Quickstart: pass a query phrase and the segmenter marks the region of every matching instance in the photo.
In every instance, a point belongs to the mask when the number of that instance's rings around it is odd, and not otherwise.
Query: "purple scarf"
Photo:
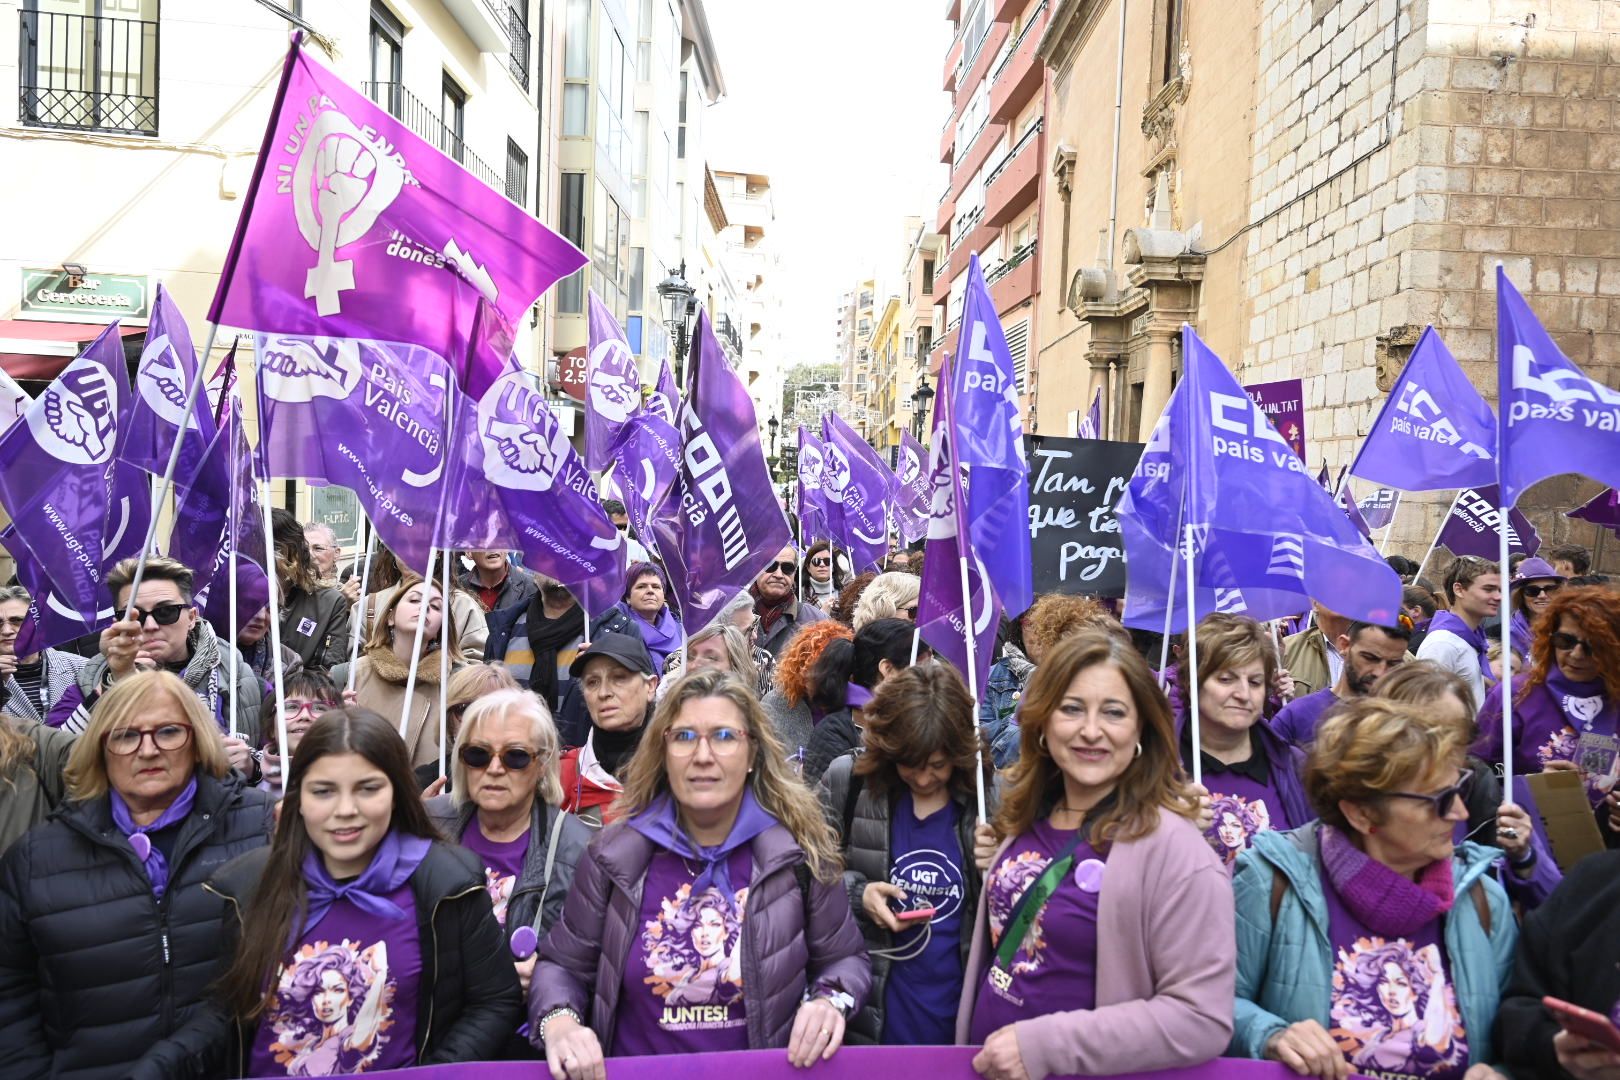
[[[1528,661],[1532,644],[1533,636],[1529,623],[1522,611],[1514,611],[1509,624],[1509,638],[1511,646],[1518,655]]]
[[[751,788],[745,787],[736,819],[726,839],[713,847],[702,847],[690,839],[679,824],[673,797],[662,795],[641,812],[628,821],[629,826],[657,845],[687,860],[699,860],[705,866],[692,885],[691,896],[697,896],[715,885],[728,902],[734,894],[727,866],[729,855],[777,823],[777,819],[764,810],[757,802]]]
[[[873,700],[873,692],[853,682],[847,682],[846,687],[846,693],[845,706],[851,710],[862,709]]]
[[[1584,682],[1569,680],[1554,663],[1549,667],[1545,685],[1562,711],[1569,726],[1578,733],[1598,732],[1605,735],[1620,732],[1620,704],[1608,696],[1604,682],[1600,679]]]
[[[621,601],[616,608],[634,620],[641,637],[658,670],[662,669],[669,656],[681,648],[684,638],[681,627],[667,605],[660,609],[656,622],[650,622],[639,613],[630,608],[628,602]]]
[[[1389,936],[1411,936],[1452,908],[1455,898],[1451,859],[1437,860],[1424,870],[1416,882],[1398,873],[1362,852],[1342,833],[1329,824],[1320,827],[1320,850],[1323,867],[1329,882],[1352,915],[1374,932]]]
[[[193,807],[197,790],[197,782],[194,774],[179,795],[158,818],[146,825],[137,825],[123,797],[114,789],[109,789],[111,815],[115,825],[125,834],[148,876],[155,899],[161,900],[166,890],[169,878],[169,866],[166,858],[146,834],[166,828],[184,819]]]
[[[430,839],[390,830],[376,849],[368,868],[355,878],[340,884],[331,876],[319,851],[311,850],[304,856],[303,869],[307,892],[307,910],[299,938],[318,923],[337,900],[346,898],[366,914],[387,919],[401,919],[406,913],[386,897],[406,883],[425,858],[431,846]]]
[[[1442,630],[1451,632],[1471,645],[1478,655],[1482,672],[1488,672],[1488,639],[1482,628],[1470,628],[1460,617],[1449,611],[1438,611],[1429,623],[1428,632],[1432,634]]]

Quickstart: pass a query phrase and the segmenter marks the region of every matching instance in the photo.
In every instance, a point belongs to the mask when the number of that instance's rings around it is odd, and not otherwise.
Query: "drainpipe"
[[[1109,288],[1117,294],[1118,284],[1114,271],[1118,216],[1118,194],[1120,173],[1127,6],[1129,0],[1116,0],[1119,8],[1112,160],[1106,258],[1104,264],[1109,270]],[[1111,361],[1108,368],[1108,387],[1105,408],[1104,426],[1109,438],[1118,439],[1119,416],[1116,405],[1115,362]],[[1120,374],[1122,383],[1124,375],[1123,369]]]

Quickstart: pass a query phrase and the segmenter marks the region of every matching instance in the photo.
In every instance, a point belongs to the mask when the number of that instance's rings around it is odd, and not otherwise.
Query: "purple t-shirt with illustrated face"
[[[1041,1015],[1094,1008],[1095,1002],[1098,904],[1105,877],[1105,857],[1084,841],[1074,850],[1072,869],[1064,875],[1029,929],[1007,972],[995,962],[994,953],[1008,927],[1013,907],[1075,836],[1072,830],[1059,830],[1043,820],[1012,842],[986,876],[991,961],[977,990],[970,1039],[977,1044],[1006,1025]]]
[[[1357,1074],[1382,1080],[1460,1080],[1468,1069],[1469,1054],[1467,1037],[1444,945],[1442,921],[1438,916],[1416,935],[1392,938],[1375,933],[1350,913],[1330,883],[1325,888],[1330,917],[1329,933],[1334,966],[1330,1032]]]
[[[258,1025],[249,1060],[250,1077],[303,1077],[343,1075],[409,1067],[416,1064],[415,1033],[421,974],[420,942],[413,895],[409,883],[387,896],[405,914],[399,919],[383,919],[363,912],[346,898],[337,900],[319,922],[300,938],[276,978],[275,998]]]
[[[1274,782],[1262,783],[1239,772],[1211,772],[1206,770],[1203,777],[1204,783],[1211,793],[1214,815],[1213,823],[1204,836],[1230,870],[1257,833],[1270,829],[1285,830],[1302,823],[1289,822]]]
[[[475,813],[460,837],[461,844],[478,855],[485,869],[486,887],[491,899],[497,921],[504,927],[513,890],[520,877],[530,838],[527,832],[515,840],[504,842],[493,841],[484,837]]]
[[[703,867],[667,851],[658,852],[649,864],[644,881],[642,903],[621,987],[611,1057],[749,1049],[742,969],[742,940],[752,862],[747,845],[730,854],[726,865],[732,888],[728,892],[713,884],[694,898],[692,888]]]

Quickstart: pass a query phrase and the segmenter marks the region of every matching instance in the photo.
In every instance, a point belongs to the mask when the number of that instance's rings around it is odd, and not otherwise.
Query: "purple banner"
[[[925,467],[928,451],[907,431],[902,431],[896,472],[897,488],[895,500],[895,515],[898,533],[903,544],[910,546],[925,537],[931,510],[928,472]]]
[[[812,540],[822,538],[831,539],[823,489],[824,453],[821,441],[801,425],[798,430],[798,443],[796,500],[799,515],[801,544],[806,545]]]
[[[188,326],[161,282],[156,289],[150,323],[135,378],[128,428],[118,450],[120,459],[158,476],[164,475],[193,381],[200,377],[199,365]],[[216,427],[206,394],[198,392],[173,479],[182,492],[198,481],[197,474]]]
[[[588,343],[585,408],[585,426],[586,466],[594,472],[605,470],[611,461],[626,423],[643,408],[638,368],[624,333],[611,313],[593,290],[589,294]]]
[[[1477,489],[1465,488],[1459,491],[1451,510],[1440,531],[1438,542],[1456,556],[1475,556],[1495,562],[1499,556],[1499,542],[1497,530],[1501,512],[1499,491],[1495,484]],[[1515,509],[1508,515],[1508,533],[1510,551],[1533,555],[1539,549],[1541,541],[1536,529],[1522,513]]]
[[[1301,460],[1305,460],[1305,417],[1303,403],[1303,384],[1300,378],[1244,386],[1244,390],[1271,422],[1283,439]]]
[[[1620,492],[1613,488],[1609,488],[1578,508],[1567,512],[1565,516],[1573,519],[1584,520],[1609,530],[1620,537]]]

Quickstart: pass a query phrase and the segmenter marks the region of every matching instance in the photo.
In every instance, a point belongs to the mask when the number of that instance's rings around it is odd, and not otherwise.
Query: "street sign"
[[[150,309],[150,290],[148,276],[100,273],[88,273],[81,276],[70,275],[59,268],[22,267],[22,297],[18,318],[44,321],[121,323],[140,326],[148,321]]]
[[[325,524],[333,530],[338,546],[342,549],[352,551],[357,545],[360,515],[357,497],[349,488],[335,485],[314,486],[310,485],[311,515],[313,521]]]
[[[586,393],[587,359],[587,351],[585,347],[579,347],[556,359],[556,379],[552,387],[577,401],[584,402]]]

